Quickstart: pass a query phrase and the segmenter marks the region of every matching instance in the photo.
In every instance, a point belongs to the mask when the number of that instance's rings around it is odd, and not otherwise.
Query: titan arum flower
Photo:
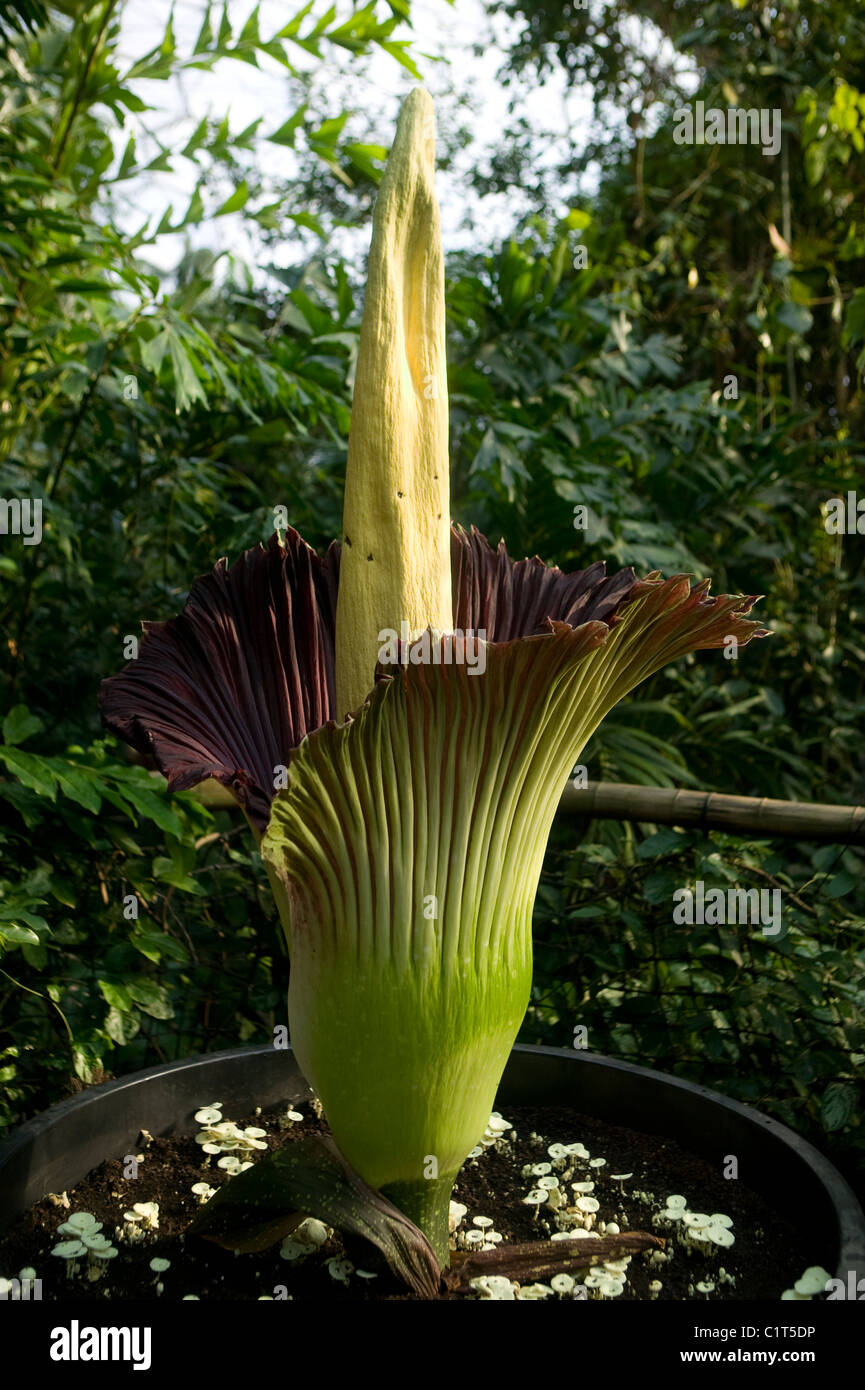
[[[367,1184],[383,1193],[425,1231],[443,1264],[447,1264],[447,1203],[458,1169],[482,1134],[531,993],[533,903],[557,801],[586,742],[612,707],[661,666],[687,653],[765,634],[747,615],[755,597],[708,597],[709,581],[692,586],[687,576],[637,578],[629,568],[607,577],[601,562],[569,575],[536,559],[511,560],[504,547],[450,525],[443,262],[434,181],[434,122],[431,98],[419,88],[405,102],[377,201],[352,413],[342,541],[321,558],[291,529],[194,582],[183,614],[165,623],[145,623],[139,658],[102,686],[105,723],[144,754],[151,754],[174,790],[214,777],[234,792],[259,839],[280,909],[292,961],[288,1007],[293,1048],[343,1155]],[[485,633],[484,668],[459,662],[452,633]],[[378,662],[382,632],[409,634],[393,665]]]

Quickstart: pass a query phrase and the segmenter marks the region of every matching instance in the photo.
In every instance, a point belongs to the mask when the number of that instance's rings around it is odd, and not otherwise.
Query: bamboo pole
[[[734,834],[865,845],[865,806],[833,805],[738,796],[695,790],[672,789],[630,784],[596,782],[579,789],[570,784],[561,797],[557,815],[564,818],[607,819],[719,830]],[[233,795],[213,779],[194,790],[201,800],[212,808],[238,809]]]
[[[670,789],[628,784],[597,782],[580,789],[569,784],[562,797],[558,809],[559,816],[609,819],[721,830],[730,833],[865,845],[865,806],[830,805],[729,795],[696,790]]]

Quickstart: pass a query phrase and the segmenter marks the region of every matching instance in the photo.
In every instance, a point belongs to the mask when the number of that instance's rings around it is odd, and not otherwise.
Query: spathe
[[[184,790],[212,777],[234,792],[259,834],[266,829],[279,774],[304,736],[337,716],[334,670],[336,600],[341,550],[335,541],[322,559],[292,528],[283,535],[245,551],[231,567],[221,559],[210,574],[194,581],[182,615],[165,622],[144,622],[139,654],[120,674],[102,681],[99,701],[105,725],[139,752],[154,759],[172,791]],[[536,632],[548,618],[564,621],[615,620],[616,609],[635,585],[633,570],[625,569],[607,579],[602,561],[570,576],[535,559],[512,562],[502,543],[494,551],[474,527],[470,534],[452,527],[452,570],[456,627],[485,631],[492,642]]]

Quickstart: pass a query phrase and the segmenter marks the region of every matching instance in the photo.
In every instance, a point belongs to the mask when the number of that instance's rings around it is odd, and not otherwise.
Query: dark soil
[[[556,1227],[521,1200],[536,1180],[521,1177],[522,1166],[547,1161],[549,1144],[582,1142],[591,1155],[606,1158],[605,1168],[590,1168],[586,1160],[571,1158],[574,1181],[593,1180],[600,1207],[595,1221],[617,1221],[623,1232],[649,1231],[666,1239],[666,1259],[654,1262],[647,1251],[631,1258],[621,1300],[649,1299],[649,1281],[661,1280],[660,1300],[777,1300],[816,1259],[800,1234],[739,1181],[726,1181],[713,1167],[672,1142],[603,1123],[567,1108],[519,1108],[505,1113],[515,1131],[463,1167],[453,1197],[468,1208],[462,1229],[470,1229],[473,1216],[490,1216],[505,1245],[545,1239]],[[278,1245],[262,1254],[234,1255],[204,1240],[183,1235],[199,1208],[191,1186],[205,1179],[214,1188],[231,1179],[205,1156],[192,1135],[141,1141],[138,1177],[125,1180],[121,1160],[107,1160],[68,1194],[69,1208],[46,1197],[17,1219],[0,1240],[0,1273],[9,1279],[29,1265],[43,1281],[42,1300],[158,1298],[150,1260],[158,1255],[172,1262],[161,1278],[164,1299],[256,1300],[265,1295],[303,1300],[324,1297],[336,1302],[414,1298],[392,1276],[374,1248],[363,1242],[346,1244],[336,1232],[318,1252],[297,1263],[281,1259]],[[55,1232],[72,1211],[92,1212],[121,1252],[101,1279],[89,1283],[82,1263],[78,1277],[66,1280],[63,1262],[49,1252],[63,1237]],[[652,1225],[652,1216],[672,1193],[684,1195],[691,1211],[728,1214],[736,1241],[733,1247],[692,1250],[683,1239],[681,1226]],[[225,1118],[267,1129],[269,1149],[327,1128],[304,1103],[304,1121],[286,1129],[280,1114]],[[133,1202],[158,1202],[160,1227],[139,1244],[118,1241],[112,1234]],[[325,1263],[331,1256],[346,1256],[358,1267],[378,1274],[373,1280],[351,1277],[348,1286],[333,1280]],[[711,1295],[700,1294],[694,1286],[708,1279],[716,1285]],[[610,1179],[614,1173],[632,1173],[623,1184]],[[721,1268],[735,1281],[718,1280]],[[445,1298],[466,1298],[465,1293],[450,1293]]]

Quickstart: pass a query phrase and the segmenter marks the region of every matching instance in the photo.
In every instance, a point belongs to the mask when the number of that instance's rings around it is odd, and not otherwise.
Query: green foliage
[[[13,33],[33,29],[46,22],[46,10],[39,0],[0,0],[0,42]]]
[[[209,1044],[270,1035],[283,999],[285,962],[272,959],[278,941],[267,883],[257,858],[251,876],[244,828],[212,813],[190,794],[166,798],[162,779],[118,759],[110,741],[66,748],[62,756],[46,756],[31,750],[42,723],[19,705],[4,719],[0,759],[9,775],[0,779],[0,994],[1,1126],[41,1104],[72,1078],[73,1086],[132,1070],[153,1058],[178,1058]]]
[[[571,569],[605,557],[637,569],[713,575],[716,591],[764,593],[760,611],[775,635],[734,662],[705,654],[663,672],[607,724],[586,759],[590,777],[668,785],[671,765],[696,773],[698,784],[720,790],[814,800],[854,800],[865,775],[865,751],[857,734],[863,648],[857,616],[865,590],[862,538],[828,536],[821,509],[825,498],[854,487],[862,452],[839,428],[835,438],[814,434],[810,421],[779,398],[773,420],[765,419],[759,397],[742,382],[736,399],[725,399],[723,388],[693,377],[693,353],[679,336],[658,331],[643,302],[644,286],[615,288],[620,274],[588,233],[561,224],[543,237],[536,227],[495,255],[458,260],[449,286],[455,513],[493,536],[504,533],[512,553],[532,553]],[[593,275],[572,266],[577,239],[588,241]],[[621,730],[644,746],[624,760]],[[578,506],[587,508],[586,529],[575,529]]]
[[[805,851],[716,834],[709,837],[665,829],[642,839],[634,852],[622,854],[603,844],[583,845],[579,854],[553,854],[540,890],[536,915],[536,985],[521,1040],[576,1047],[574,1029],[583,1026],[588,1048],[690,1077],[773,1115],[845,1161],[864,1155],[863,1092],[865,968],[860,947],[865,899],[862,851],[831,845]],[[773,937],[755,923],[671,925],[673,893],[699,880],[709,888],[781,891],[782,931]]]
[[[142,172],[129,142],[117,164],[111,133],[142,106],[133,79],[167,77],[188,63],[205,68],[221,57],[253,61],[259,48],[272,57],[293,42],[316,52],[322,42],[382,42],[394,23],[374,24],[368,6],[331,35],[330,24],[298,18],[261,46],[253,22],[234,35],[224,15],[216,38],[206,22],[192,55],[177,54],[170,26],[160,45],[121,75],[117,67],[114,5],[84,5],[71,28],[51,29],[0,58],[0,83],[10,91],[0,129],[0,482],[3,496],[41,497],[44,535],[39,547],[3,546],[0,614],[10,642],[0,681],[8,701],[21,700],[43,714],[60,739],[95,730],[94,669],[112,670],[140,616],[174,608],[179,593],[222,552],[236,551],[273,531],[273,507],[286,506],[289,520],[314,540],[329,539],[340,522],[339,490],[331,472],[343,462],[348,424],[348,383],[356,338],[353,295],[344,268],[313,263],[289,272],[274,268],[268,295],[238,266],[218,285],[219,260],[209,251],[188,254],[170,288],[146,268],[143,256],[159,235],[198,226],[209,217],[248,211],[248,185],[241,179],[227,200],[196,190],[184,214],[153,217],[129,238],[114,223],[112,204],[123,184]],[[250,144],[247,131],[236,137],[204,120],[182,151],[187,158],[225,160]],[[338,121],[327,131],[312,124],[309,143],[317,158],[333,159]],[[53,633],[77,634],[62,669],[57,665]],[[168,168],[178,154],[164,149],[149,170]],[[295,214],[285,205],[280,210],[283,233]],[[57,711],[69,711],[69,722],[57,730]]]
[[[312,540],[328,541],[339,527],[351,370],[357,333],[353,291],[342,265],[273,269],[270,294],[239,265],[222,278],[213,252],[190,252],[167,285],[144,259],[158,236],[236,212],[258,226],[275,221],[238,172],[253,135],[204,118],[181,151],[165,149],[144,168],[164,171],[181,155],[208,168],[185,211],[152,217],[131,237],[119,231],[114,210],[126,183],[142,173],[133,139],[111,138],[143,104],[133,84],[229,58],[255,64],[259,52],[283,62],[292,43],[316,57],[327,43],[359,52],[386,42],[396,58],[405,54],[390,38],[395,22],[360,6],[348,20],[313,19],[305,8],[272,39],[261,40],[254,15],[238,32],[209,8],[192,52],[179,53],[170,25],[153,51],[121,73],[117,53],[119,7],[110,2],[76,6],[74,17],[0,52],[4,108],[0,124],[0,496],[41,498],[44,535],[36,547],[4,534],[0,565],[2,732],[0,751],[0,1050],[4,1085],[0,1123],[10,1123],[73,1087],[161,1059],[269,1036],[284,1001],[287,973],[265,880],[241,825],[206,811],[194,797],[165,798],[162,781],[123,761],[99,732],[95,698],[99,680],[122,664],[142,615],[170,616],[194,576],[273,531],[276,506]],[[305,121],[303,108],[294,123],[317,160],[336,158],[340,123]],[[306,207],[280,206],[280,227],[314,222]],[[214,173],[232,169],[234,192],[211,191]]]

